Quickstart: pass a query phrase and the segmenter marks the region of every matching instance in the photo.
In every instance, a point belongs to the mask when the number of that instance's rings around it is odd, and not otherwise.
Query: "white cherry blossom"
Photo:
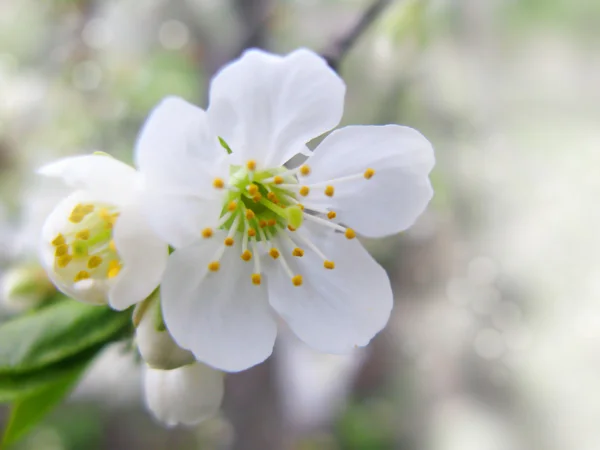
[[[371,257],[355,236],[381,237],[408,229],[425,209],[433,194],[428,175],[434,164],[433,147],[419,132],[404,126],[350,126],[334,131],[311,153],[305,143],[336,126],[342,118],[345,84],[316,53],[302,49],[282,57],[253,49],[221,70],[211,82],[209,109],[205,111],[177,98],[166,98],[150,115],[137,141],[136,161],[146,183],[144,206],[150,224],[160,236],[176,249],[169,259],[161,287],[164,320],[177,345],[192,351],[197,359],[225,371],[240,371],[263,361],[272,353],[279,317],[306,343],[323,352],[344,353],[365,345],[387,324],[394,300],[387,274]],[[283,165],[298,153],[310,155],[301,165],[291,168]]]
[[[56,206],[43,225],[40,255],[41,261],[53,283],[65,294],[81,301],[98,304],[108,303],[111,307],[121,310],[141,301],[151,294],[157,287],[164,271],[168,255],[168,246],[149,228],[139,207],[140,189],[140,174],[133,168],[105,154],[94,154],[66,158],[42,167],[38,172],[43,175],[59,178],[74,191]]]

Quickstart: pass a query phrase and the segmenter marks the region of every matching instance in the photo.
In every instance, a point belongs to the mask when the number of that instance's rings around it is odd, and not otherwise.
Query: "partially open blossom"
[[[200,363],[194,363],[172,370],[160,370],[146,367],[144,388],[147,407],[154,415],[158,419],[167,425],[174,426],[179,424],[194,425],[214,415],[218,412],[222,401],[224,390],[223,373]]]
[[[359,234],[375,238],[406,230],[424,210],[433,194],[428,175],[435,162],[431,144],[418,131],[402,126],[351,126],[334,131],[311,153],[305,143],[336,126],[342,118],[345,84],[318,55],[303,49],[282,57],[254,50],[222,69],[212,81],[208,112],[175,97],[164,100],[149,117],[138,140],[135,157],[146,184],[144,204],[150,225],[177,250],[170,257],[161,287],[164,320],[176,342],[207,364],[228,371],[244,370],[270,356],[277,332],[277,314],[303,341],[323,352],[342,353],[367,344],[387,323],[393,303],[392,293],[387,275],[355,238]],[[289,169],[283,164],[299,153],[310,155],[301,165]]]
[[[140,175],[135,169],[105,154],[69,157],[39,169],[40,174],[61,179],[64,183],[73,188],[74,192],[57,205],[44,224],[41,245],[41,261],[54,284],[67,295],[84,302],[101,304],[108,303],[115,309],[124,309],[146,298],[157,286],[163,273],[168,255],[168,248],[147,225],[139,209]]]

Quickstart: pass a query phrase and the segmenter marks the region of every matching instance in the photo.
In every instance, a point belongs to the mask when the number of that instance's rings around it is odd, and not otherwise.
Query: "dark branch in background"
[[[341,62],[347,53],[353,46],[358,39],[366,30],[379,16],[388,5],[391,4],[392,0],[375,0],[364,12],[356,24],[349,31],[339,38],[328,48],[322,54],[328,64],[333,70],[338,71]]]

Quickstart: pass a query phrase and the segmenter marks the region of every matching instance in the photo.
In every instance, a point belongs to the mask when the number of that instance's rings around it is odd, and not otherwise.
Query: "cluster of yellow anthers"
[[[112,236],[112,228],[119,214],[116,208],[111,205],[77,204],[69,214],[67,225],[51,242],[55,249],[54,254],[54,266],[56,272],[68,283],[76,283],[83,280],[113,278],[117,276],[121,269],[121,263]]]
[[[356,237],[355,231],[333,221],[338,215],[330,208],[317,207],[310,200],[310,193],[322,189],[326,197],[335,197],[335,185],[360,178],[371,179],[376,172],[370,168],[361,173],[314,184],[301,184],[301,179],[311,174],[311,168],[306,164],[294,169],[281,168],[258,170],[256,161],[250,159],[244,167],[235,167],[228,182],[218,177],[213,180],[213,187],[220,190],[224,189],[228,191],[219,222],[215,227],[229,232],[208,266],[209,271],[217,272],[220,268],[220,260],[226,248],[234,245],[236,239],[241,239],[241,259],[246,262],[254,260],[254,272],[251,276],[252,284],[261,285],[261,268],[258,245],[263,245],[269,256],[275,260],[279,260],[294,286],[301,286],[303,282],[302,275],[293,273],[280,249],[285,247],[280,244],[287,242],[292,249],[291,257],[304,257],[305,250],[300,245],[302,244],[322,259],[324,268],[331,270],[335,268],[335,263],[326,256],[310,239],[308,234],[298,230],[305,219],[342,233],[350,240]],[[203,238],[211,238],[214,233],[212,228],[207,228],[201,231]],[[307,206],[300,202],[301,197],[306,197]]]

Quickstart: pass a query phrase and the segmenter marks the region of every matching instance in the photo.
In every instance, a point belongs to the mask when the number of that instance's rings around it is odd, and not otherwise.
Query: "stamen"
[[[253,196],[253,201],[256,203],[260,202],[261,198],[262,200],[262,195],[259,193],[258,193]]]
[[[304,176],[306,176],[310,174],[311,172],[311,170],[309,166],[307,165],[302,165],[299,170],[299,173]]]
[[[260,285],[261,283],[261,275],[258,273],[253,273],[251,276],[252,283],[255,285]]]
[[[257,165],[255,160],[249,160],[246,164],[247,169],[251,171],[253,171],[255,170]]]
[[[247,220],[251,220],[255,218],[255,214],[252,210],[248,209],[247,209],[245,213],[245,216]]]
[[[237,202],[233,200],[229,202],[227,209],[232,212],[236,210],[237,208]]]
[[[297,247],[293,249],[292,254],[293,256],[298,257],[303,257],[304,253],[304,250],[300,248]]]
[[[277,248],[274,247],[269,250],[269,254],[273,259],[277,259],[280,255],[280,254]]]
[[[90,274],[86,271],[82,270],[83,271],[79,271],[75,276],[73,280],[76,283],[83,280],[88,279],[90,278]]]
[[[83,229],[75,234],[75,238],[78,239],[85,240],[89,239],[90,233],[88,229]]]
[[[252,196],[256,195],[258,192],[258,186],[255,184],[250,184],[247,188],[249,194]]]
[[[327,214],[328,219],[332,220],[336,218],[337,215],[336,212],[332,211],[329,211]]]
[[[254,267],[253,282],[255,285],[254,280],[254,275],[258,275],[260,278],[261,269],[260,260],[260,256],[257,247],[256,241],[252,241],[253,252],[255,256],[254,259]]]
[[[204,228],[201,233],[203,238],[208,239],[206,238],[210,238],[213,234],[213,230],[210,228]]]
[[[288,224],[287,229],[292,232],[296,231],[296,228]]]
[[[274,184],[279,185],[283,184],[284,180],[283,177],[278,175],[279,176],[275,176],[273,179]]]
[[[325,261],[324,262],[324,267],[327,269],[334,269],[335,265],[333,261],[327,260]]]
[[[80,211],[84,214],[88,214],[94,211],[95,208],[93,204],[88,204],[86,205],[81,205],[81,207]]]
[[[114,252],[116,252],[117,251],[115,241],[111,239],[109,243],[109,249]]]
[[[304,218],[317,223],[321,224],[338,231],[345,232],[346,228],[342,226],[313,215],[306,213],[304,213]]]
[[[218,228],[225,224],[231,217],[233,213],[230,211],[228,211],[222,216],[216,226],[216,228]]]
[[[272,192],[268,192],[267,197],[269,200],[276,204],[280,202],[279,201],[276,195]]]
[[[252,256],[252,253],[248,250],[244,250],[240,256],[242,260],[246,261],[246,262],[251,260]]]
[[[59,268],[65,268],[69,263],[72,259],[72,256],[70,255],[65,255],[56,259],[56,262]]]
[[[256,235],[256,230],[253,228],[249,228],[247,232],[247,235],[250,237],[255,237]]]
[[[295,275],[291,279],[294,286],[301,286],[303,283],[303,279],[301,275]]]
[[[79,223],[83,220],[85,216],[83,214],[79,213],[71,213],[68,220],[73,223]]]
[[[68,252],[68,245],[64,244],[63,244],[56,247],[55,252],[55,257],[60,257],[66,255]]]
[[[219,270],[220,268],[220,262],[218,261],[213,261],[208,264],[208,269],[213,272],[215,272]]]
[[[260,221],[259,219],[259,227],[261,228],[265,228],[267,225],[267,221],[261,219]]]
[[[350,240],[350,239],[354,239],[356,236],[356,234],[354,230],[350,228],[347,228],[345,232],[345,237]]]
[[[107,272],[107,276],[108,278],[112,278],[116,277],[119,273],[121,269],[121,267],[120,263],[116,260],[112,260],[109,264],[109,267]]]
[[[88,259],[87,267],[91,269],[95,268],[101,265],[103,261],[103,260],[100,256],[94,255],[95,256],[91,256],[89,260]]]
[[[272,218],[268,220],[267,223],[268,226],[271,227],[275,226],[277,223],[277,221],[273,218]]]
[[[65,239],[63,235],[59,233],[54,240],[50,241],[53,246],[59,246],[65,244]]]
[[[225,185],[225,183],[223,179],[218,177],[213,180],[213,187],[217,189],[223,189]]]
[[[365,172],[357,174],[350,175],[329,180],[317,182],[308,185],[309,187],[314,188],[330,185],[337,184],[348,181],[351,181],[363,178],[370,179],[366,175],[370,174],[372,170],[371,178],[375,172],[373,169],[367,169]]]
[[[227,246],[233,246],[234,242],[234,239],[231,237],[227,237],[226,239],[225,237],[224,244]]]
[[[284,256],[280,255],[278,259],[281,263],[284,270],[292,281],[292,283],[296,286],[300,286],[302,283],[302,277],[299,275],[294,275],[286,261]]]
[[[299,232],[295,235],[301,240],[314,252],[324,261],[327,261],[328,259],[324,254],[308,237],[303,234]]]
[[[371,168],[369,168],[365,170],[364,174],[364,178],[367,179],[371,179],[375,173],[375,170]]]
[[[310,190],[308,186],[302,186],[299,191],[299,194],[303,196],[307,196],[309,194]]]
[[[327,186],[326,187],[324,192],[325,194],[326,195],[330,197],[333,197],[334,193],[335,190],[333,186],[329,185]]]

